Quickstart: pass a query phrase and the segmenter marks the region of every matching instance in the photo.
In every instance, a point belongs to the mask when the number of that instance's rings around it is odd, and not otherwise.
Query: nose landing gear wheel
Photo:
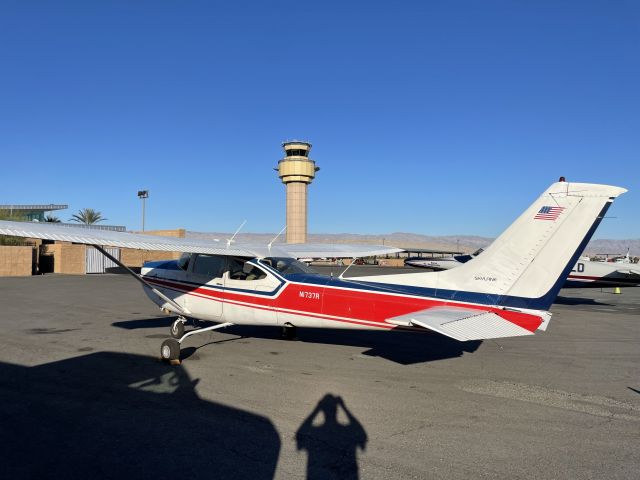
[[[162,360],[170,361],[179,360],[180,354],[180,345],[178,341],[174,339],[167,339],[162,343],[161,348],[161,356]]]
[[[170,329],[170,333],[173,338],[177,339],[181,338],[184,334],[185,330],[184,323],[181,319],[176,319],[172,324]]]

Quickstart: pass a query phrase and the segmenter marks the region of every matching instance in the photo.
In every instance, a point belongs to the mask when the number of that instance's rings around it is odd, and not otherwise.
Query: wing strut
[[[99,245],[93,244],[92,246],[94,247],[101,253],[110,260],[127,271],[130,274],[138,281],[150,289],[155,294],[160,298],[168,303],[180,313],[188,316],[190,312],[162,293],[150,284],[144,280],[141,276],[115,258]]]

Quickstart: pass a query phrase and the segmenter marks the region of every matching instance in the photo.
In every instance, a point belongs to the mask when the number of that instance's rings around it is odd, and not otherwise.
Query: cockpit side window
[[[249,263],[247,258],[234,257],[229,259],[229,278],[235,280],[259,280],[266,277],[266,273],[259,268]]]
[[[182,270],[187,271],[192,257],[192,253],[183,253],[180,257],[177,262],[177,266]]]
[[[217,255],[198,254],[195,259],[195,262],[193,268],[193,273],[210,279],[217,278],[221,278],[225,270],[226,264],[226,257]]]

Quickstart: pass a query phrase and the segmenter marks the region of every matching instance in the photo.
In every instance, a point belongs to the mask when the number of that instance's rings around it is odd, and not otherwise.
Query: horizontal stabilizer
[[[477,309],[469,309],[453,307],[436,307],[393,318],[386,321],[396,325],[423,327],[460,341],[477,340],[532,335],[532,332],[503,318],[495,313]]]

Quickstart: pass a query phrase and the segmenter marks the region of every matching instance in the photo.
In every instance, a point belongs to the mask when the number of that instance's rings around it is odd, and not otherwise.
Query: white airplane
[[[580,259],[571,271],[563,288],[592,288],[615,287],[635,287],[640,286],[640,265],[629,263],[614,263],[598,262],[584,259]]]
[[[640,286],[640,266],[631,263],[621,262],[611,263],[592,261],[587,258],[581,257],[571,270],[562,288],[594,288],[617,287],[631,287]],[[471,254],[436,258],[427,258],[413,257],[405,260],[405,265],[437,271],[447,270],[458,267],[468,262],[481,253],[484,249],[480,249]]]
[[[102,247],[107,246],[186,252],[178,261],[147,262],[139,276],[131,272],[143,284],[145,292],[163,311],[180,315],[170,328],[173,338],[165,340],[161,347],[161,358],[168,360],[179,359],[181,342],[190,336],[235,324],[280,326],[290,333],[297,327],[364,329],[373,330],[430,330],[461,341],[529,335],[547,328],[551,315],[548,310],[570,271],[614,199],[627,190],[615,186],[561,182],[553,183],[479,258],[451,270],[350,278],[326,276],[314,273],[295,258],[313,257],[365,256],[398,251],[386,247],[330,245],[283,244],[265,246],[230,244],[215,245],[210,242],[64,227],[52,225],[0,221],[0,234],[68,241],[93,245],[117,263]],[[219,323],[185,332],[184,327],[189,318]]]
[[[444,270],[448,270],[468,261],[482,253],[483,249],[478,249],[472,254],[448,256],[446,257],[434,257],[430,258],[420,257],[410,257],[404,260],[404,264],[407,266],[411,266],[421,268],[427,268],[435,271]]]

